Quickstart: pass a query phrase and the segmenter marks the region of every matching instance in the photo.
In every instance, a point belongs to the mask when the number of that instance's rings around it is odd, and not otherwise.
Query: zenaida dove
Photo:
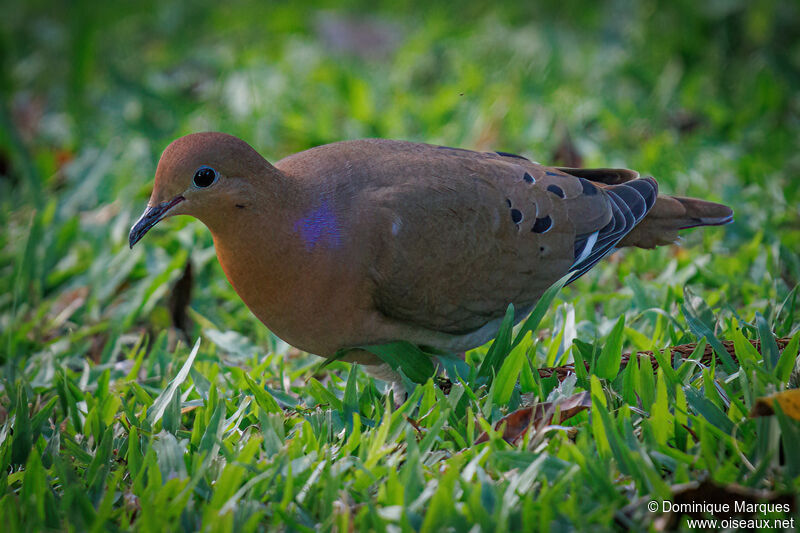
[[[697,199],[657,195],[657,181],[626,169],[576,169],[544,166],[519,156],[502,152],[489,153],[394,140],[370,139],[332,143],[297,153],[271,165],[243,140],[223,133],[196,133],[177,139],[166,148],[158,164],[154,187],[147,209],[130,231],[131,248],[159,221],[173,215],[194,215],[210,229],[222,269],[245,304],[274,334],[298,348],[327,358],[344,349],[402,340],[451,352],[470,350],[495,336],[509,303],[514,303],[517,321],[526,315],[548,287],[567,274],[576,280],[619,246],[649,247],[676,242],[678,229],[725,224],[733,220],[730,207]],[[380,365],[379,357],[355,349],[344,360]]]

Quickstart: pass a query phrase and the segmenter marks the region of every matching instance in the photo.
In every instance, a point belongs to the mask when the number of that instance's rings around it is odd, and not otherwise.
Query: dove
[[[206,132],[179,137],[164,150],[157,167],[152,194],[145,210],[128,234],[131,248],[161,220],[184,214],[199,219],[211,232],[218,260],[232,287],[255,316],[277,336],[297,348],[326,358],[345,353],[343,360],[381,366],[381,358],[358,347],[402,341],[449,352],[462,352],[486,343],[496,335],[509,304],[514,304],[516,322],[524,318],[549,287],[565,276],[572,282],[620,247],[652,248],[676,242],[680,229],[731,223],[734,214],[728,206],[699,199],[659,194],[657,180],[627,169],[550,167],[507,152],[483,152],[419,143],[381,139],[342,141],[305,150],[271,164],[242,139],[222,133]]]

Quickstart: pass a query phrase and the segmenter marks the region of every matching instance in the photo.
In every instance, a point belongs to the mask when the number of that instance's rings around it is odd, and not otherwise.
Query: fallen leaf
[[[750,413],[750,417],[770,416],[775,414],[774,405],[777,402],[784,414],[795,420],[800,420],[800,389],[789,389],[764,397],[758,398]]]
[[[553,402],[543,402],[532,406],[519,409],[504,417],[495,424],[496,431],[505,424],[502,438],[512,444],[524,436],[531,426],[540,426],[550,424],[555,414],[556,407],[560,407],[560,421],[568,419],[591,406],[591,397],[588,391],[582,391],[561,401]],[[475,442],[477,444],[488,441],[488,434],[484,431]]]

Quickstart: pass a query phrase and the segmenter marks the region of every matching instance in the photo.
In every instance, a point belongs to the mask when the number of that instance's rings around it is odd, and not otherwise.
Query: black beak
[[[131,248],[154,226],[162,219],[166,216],[167,212],[173,207],[185,199],[183,196],[177,196],[171,200],[163,202],[154,206],[148,206],[141,216],[132,227],[129,234],[129,244]]]

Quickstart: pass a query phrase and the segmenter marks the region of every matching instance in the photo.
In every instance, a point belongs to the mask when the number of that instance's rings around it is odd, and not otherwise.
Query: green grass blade
[[[726,372],[731,373],[735,372],[737,367],[724,345],[714,333],[711,326],[706,323],[700,316],[698,311],[689,301],[692,295],[691,290],[685,289],[688,297],[681,308],[690,330],[694,333],[697,338],[705,338],[712,347],[722,362]]]
[[[625,315],[620,316],[608,337],[599,356],[594,371],[600,377],[608,380],[612,380],[619,374],[622,355],[623,336],[625,325]]]
[[[185,380],[198,352],[200,345],[200,339],[198,338],[187,359],[175,377],[170,382],[165,390],[157,396],[153,404],[148,410],[148,420],[151,425],[155,425],[163,416],[165,411],[173,399],[177,392],[179,387]]]
[[[517,346],[524,338],[527,333],[531,332],[535,335],[537,329],[547,311],[555,298],[568,281],[571,275],[568,275],[563,277],[547,289],[539,300],[528,318],[522,325],[512,343],[512,348]]]
[[[28,405],[28,398],[25,384],[19,383],[17,387],[13,438],[11,448],[11,463],[15,465],[24,465],[27,461],[33,445],[32,438],[32,431]]]
[[[504,405],[508,403],[521,372],[523,364],[527,364],[527,359],[526,354],[527,350],[524,344],[520,344],[515,347],[504,360],[497,375],[492,384],[492,387],[494,396],[493,400],[496,405]]]
[[[791,339],[789,343],[785,347],[781,355],[775,368],[775,374],[779,381],[783,383],[787,383],[795,366],[800,346],[800,331],[798,331]]]
[[[360,348],[378,356],[393,369],[399,369],[410,379],[414,382],[420,384],[425,383],[434,373],[435,369],[431,357],[414,344],[404,341],[400,341],[379,345],[363,346]]]
[[[503,320],[496,336],[481,364],[478,370],[478,377],[489,378],[496,375],[505,358],[511,348],[511,334],[515,317],[515,312],[513,304],[509,304]]]
[[[755,316],[760,342],[762,358],[766,364],[767,370],[773,370],[778,363],[780,357],[780,353],[772,330],[764,317],[761,313],[756,312]]]
[[[282,410],[279,405],[269,392],[259,385],[245,372],[243,376],[249,389],[254,396],[259,407],[268,413],[282,413]]]

